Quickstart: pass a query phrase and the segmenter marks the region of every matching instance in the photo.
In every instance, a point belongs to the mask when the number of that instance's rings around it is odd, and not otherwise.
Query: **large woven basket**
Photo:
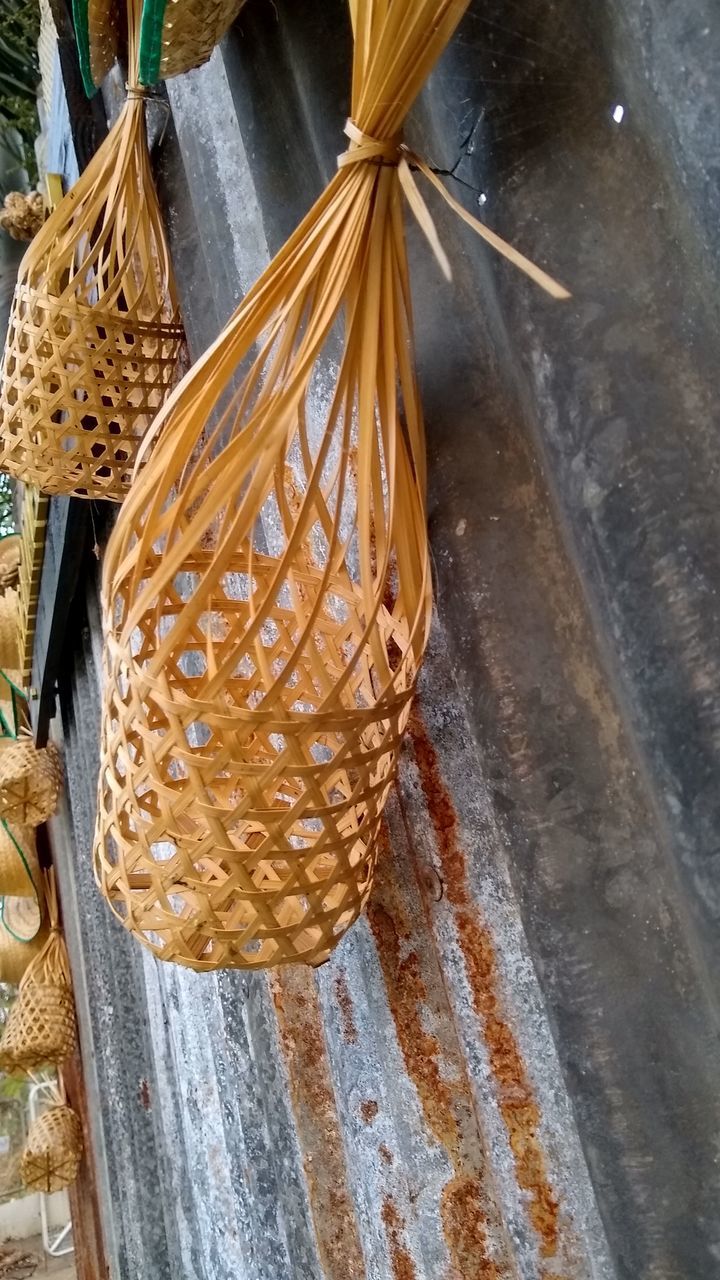
[[[48,937],[48,922],[43,917],[43,907],[36,899],[5,897],[0,900],[0,982],[19,985],[30,963],[40,953]]]
[[[17,670],[19,666],[19,624],[20,610],[18,594],[14,588],[7,588],[0,596],[0,668],[4,670]]]
[[[37,897],[40,883],[40,872],[36,846],[35,830],[30,826],[20,826],[8,823],[3,818],[0,822],[0,895],[16,897]]]
[[[49,1065],[59,1066],[72,1054],[76,1041],[76,1026],[68,955],[59,925],[54,879],[51,875],[47,897],[50,932],[44,947],[29,965],[23,977],[17,999],[13,1005],[0,1042],[0,1070],[30,1072]]]
[[[47,820],[55,812],[62,776],[62,770],[59,752],[53,743],[42,749],[36,748],[31,740],[23,738],[0,746],[0,814],[7,822],[36,827]]]
[[[83,1138],[81,1122],[75,1112],[65,1104],[57,1104],[42,1114],[31,1126],[21,1163],[21,1174],[24,1185],[28,1190],[51,1194],[72,1184],[77,1177],[83,1154]]]
[[[184,341],[165,234],[153,181],[147,145],[143,95],[132,89],[119,119],[72,191],[61,201],[27,251],[21,264],[8,332],[0,397],[0,468],[47,493],[122,500],[129,485],[142,436],[171,389]],[[139,0],[129,2],[139,23]],[[131,45],[137,33],[131,25]],[[131,65],[137,60],[131,47]]]
[[[200,66],[209,59],[215,46],[221,40],[240,11],[244,0],[144,0],[140,47],[140,79],[143,84],[150,85]]]
[[[0,537],[0,591],[4,591],[9,587],[16,587],[18,580],[22,549],[22,539],[20,534],[12,533]]]

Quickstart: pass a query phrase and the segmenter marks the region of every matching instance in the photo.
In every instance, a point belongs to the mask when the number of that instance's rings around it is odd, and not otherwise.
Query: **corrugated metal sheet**
[[[645,388],[655,386],[653,430],[665,431],[664,479],[676,470],[672,421],[662,423],[660,400],[685,386],[687,420],[706,403],[707,369],[695,347],[676,379],[666,367],[683,301],[675,280],[671,322],[657,350],[644,327],[649,297],[665,293],[678,230],[653,203],[657,172],[642,134],[611,135],[617,76],[594,24],[607,20],[621,47],[621,0],[608,0],[591,14],[570,3],[500,11],[475,4],[444,70],[411,121],[413,139],[460,170],[526,250],[576,273],[580,297],[560,318],[507,282],[440,212],[437,219],[457,267],[453,291],[442,291],[424,249],[413,257],[420,359],[430,430],[431,516],[440,612],[406,749],[377,885],[367,914],[320,972],[202,976],[158,965],[118,929],[96,894],[89,861],[97,764],[99,633],[94,583],[71,617],[60,688],[69,803],[54,832],[76,982],[105,1234],[113,1279],[264,1280],[366,1277],[370,1280],[549,1280],[713,1274],[714,1111],[706,983],[661,810],[669,758],[642,755],[634,731],[656,750],[674,714],[659,706],[664,659],[642,681],[645,649],[633,638],[635,593],[642,588],[645,614],[663,616],[651,583],[670,591],[688,646],[704,633],[698,599],[687,623],[686,578],[642,558],[664,522],[643,445]],[[235,37],[208,67],[168,86],[173,113],[160,176],[191,346],[200,352],[330,175],[346,104],[347,38],[341,0],[247,10]],[[477,158],[492,84],[511,86],[495,103],[491,151],[508,159],[496,192]],[[606,657],[616,640],[632,707]],[[632,283],[625,292],[607,288],[608,261]],[[628,172],[643,180],[644,201],[628,197]],[[52,506],[51,547],[64,536],[57,505]],[[693,706],[682,703],[685,739],[692,742]],[[682,647],[656,623],[662,640],[679,661]],[[689,682],[704,697],[703,662]],[[540,84],[549,115],[533,112]],[[642,238],[652,218],[653,251]]]

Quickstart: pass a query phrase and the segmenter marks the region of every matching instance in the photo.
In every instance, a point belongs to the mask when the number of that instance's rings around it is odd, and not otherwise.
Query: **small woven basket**
[[[149,85],[196,68],[208,61],[213,51],[239,13],[245,0],[149,0],[144,0],[140,45],[140,79],[143,84]]]
[[[83,1153],[83,1139],[81,1122],[75,1112],[65,1104],[57,1104],[42,1114],[31,1126],[21,1164],[21,1174],[24,1185],[29,1190],[51,1194],[72,1184],[78,1175]]]
[[[10,587],[15,587],[18,582],[22,550],[22,539],[20,534],[13,533],[0,537],[0,590],[4,591]]]
[[[48,923],[43,918],[42,908],[37,899],[5,897],[0,900],[0,982],[17,985],[21,982],[29,965],[42,949],[48,937]]]
[[[47,493],[122,501],[130,484],[141,440],[172,387],[184,341],[165,233],[152,176],[146,135],[144,100],[135,80],[119,119],[71,192],[61,201],[30,246],[20,266],[7,338],[0,401],[0,468]],[[140,0],[129,0],[130,67],[136,67]]]
[[[0,597],[0,667],[4,670],[16,670],[19,666],[19,600],[17,591],[13,588],[8,588]]]
[[[0,818],[0,895],[15,897],[37,897],[40,880],[40,872],[36,846],[35,829],[26,825],[8,824],[6,820]]]
[[[4,817],[7,822],[36,827],[47,820],[55,811],[62,777],[62,769],[59,752],[52,742],[45,748],[37,749],[31,740],[23,738],[0,746],[0,817]]]
[[[59,1066],[71,1055],[76,1043],[76,1024],[67,951],[58,922],[58,908],[54,880],[51,876],[47,897],[50,926],[50,934],[42,950],[30,963],[21,982],[18,996],[11,1010],[0,1044],[0,1070],[30,1072],[49,1065]]]

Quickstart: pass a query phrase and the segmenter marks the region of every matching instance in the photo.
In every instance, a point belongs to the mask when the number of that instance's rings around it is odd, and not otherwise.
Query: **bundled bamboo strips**
[[[406,113],[466,8],[466,0],[351,0],[355,45],[350,146],[326,192],[250,293],[215,344],[185,379],[158,420],[159,441],[121,513],[106,554],[103,590],[107,664],[96,853],[96,877],[116,914],[158,956],[200,969],[322,962],[361,911],[371,889],[379,829],[426,642],[431,600],[425,517],[425,467],[422,419],[413,365],[409,283],[403,224],[403,194],[442,257],[400,138]],[[506,254],[541,276],[499,241]]]
[[[140,47],[140,79],[142,83],[150,85],[200,66],[209,59],[215,46],[223,37],[241,9],[244,0],[144,0]]]
[[[51,1194],[68,1186],[77,1178],[83,1153],[83,1138],[81,1122],[75,1112],[65,1104],[57,1103],[38,1117],[31,1126],[21,1162],[21,1174],[24,1185],[28,1190]]]
[[[76,1026],[68,957],[58,920],[58,907],[54,881],[51,876],[47,896],[50,933],[41,951],[30,963],[24,974],[16,1001],[13,1005],[0,1042],[0,1070],[31,1072],[50,1065],[59,1066],[72,1054],[76,1041]]]
[[[156,410],[162,405],[174,379],[183,339],[166,241],[151,172],[145,126],[143,92],[137,88],[137,35],[141,0],[128,0],[131,67],[135,69],[134,83],[118,121],[72,191],[59,204],[32,243],[21,264],[8,333],[0,395],[0,468],[46,492],[121,501],[129,484],[140,442]]]

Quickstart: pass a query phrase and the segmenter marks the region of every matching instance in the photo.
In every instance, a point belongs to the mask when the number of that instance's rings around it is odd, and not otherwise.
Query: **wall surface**
[[[475,3],[409,121],[409,140],[443,170],[466,205],[573,289],[564,307],[546,300],[429,196],[455,275],[447,287],[415,228],[409,225],[419,369],[427,420],[437,619],[371,909],[319,973],[199,976],[157,965],[119,931],[96,896],[89,861],[97,754],[99,631],[92,558],[70,617],[60,686],[69,806],[54,828],[80,1009],[113,1276],[215,1280],[476,1278],[706,1280],[720,1275],[717,1229],[716,993],[718,778],[717,227],[717,18],[703,1]],[[168,86],[173,120],[156,157],[192,354],[200,353],[332,174],[348,109],[349,33],[341,0],[248,2],[234,31],[208,67]]]

